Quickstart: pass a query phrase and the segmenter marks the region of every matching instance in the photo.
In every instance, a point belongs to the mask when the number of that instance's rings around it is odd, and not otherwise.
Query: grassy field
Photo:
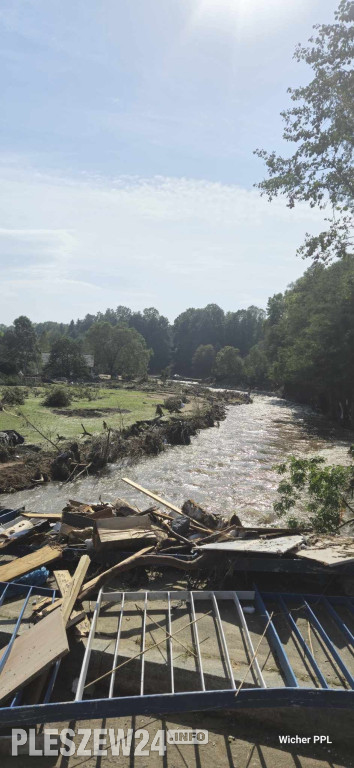
[[[28,425],[23,417],[15,414],[22,414],[26,417],[52,441],[56,443],[58,434],[69,440],[78,440],[83,432],[82,423],[88,432],[95,434],[102,432],[104,420],[111,427],[117,429],[128,426],[137,420],[153,418],[155,414],[156,404],[164,402],[164,394],[144,392],[136,390],[126,390],[102,388],[97,390],[91,389],[94,399],[80,398],[80,390],[76,391],[78,398],[73,400],[71,404],[64,409],[55,409],[43,406],[43,400],[49,389],[44,387],[29,391],[29,396],[22,406],[5,406],[6,411],[0,411],[0,430],[7,429],[15,429],[23,435],[27,442],[48,445],[47,441]],[[108,409],[122,409],[126,413],[112,412]],[[55,412],[60,410],[68,411],[74,415]],[[87,411],[92,412],[92,416],[87,416]],[[68,389],[75,392],[75,388]]]

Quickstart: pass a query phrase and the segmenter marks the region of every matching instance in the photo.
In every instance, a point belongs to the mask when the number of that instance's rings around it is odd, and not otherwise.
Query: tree
[[[261,387],[267,387],[269,384],[269,379],[268,375],[269,363],[262,342],[252,348],[249,353],[244,359],[244,365],[243,369],[245,380],[250,387],[260,386]]]
[[[215,360],[216,353],[214,347],[210,344],[206,345],[200,345],[196,350],[193,356],[192,363],[192,367],[194,375],[201,378],[206,378],[211,376],[212,371]]]
[[[308,202],[311,207],[330,208],[332,213],[326,219],[330,226],[326,230],[315,236],[307,234],[304,244],[297,251],[302,255],[325,261],[334,256],[342,257],[350,251],[354,207],[353,154],[354,132],[354,73],[351,66],[354,52],[354,36],[353,32],[354,6],[352,0],[341,0],[335,15],[335,24],[315,25],[316,36],[310,37],[310,47],[297,46],[294,57],[298,62],[305,62],[312,67],[314,74],[312,81],[306,86],[288,90],[295,106],[281,113],[285,123],[283,138],[297,145],[293,155],[285,158],[262,150],[256,150],[256,154],[265,160],[269,178],[256,185],[271,200],[280,194],[285,194],[290,208],[303,201]]]
[[[137,330],[144,338],[148,347],[152,349],[153,353],[150,359],[149,370],[153,373],[158,373],[169,365],[171,358],[171,330],[168,319],[160,314],[155,307],[146,308],[141,312],[132,313],[129,319],[129,325]]]
[[[81,345],[76,341],[67,337],[62,337],[53,343],[48,363],[44,369],[47,374],[53,377],[80,378],[88,376],[88,370],[83,356],[81,352]]]
[[[341,422],[346,426],[354,426],[354,257],[346,257],[328,266],[316,262],[283,294],[277,294],[268,301],[268,317],[265,323],[263,347],[268,363],[268,376],[273,387],[282,389],[285,395],[300,402],[307,403]],[[249,364],[245,362],[245,372]]]
[[[216,377],[219,379],[227,379],[234,382],[239,382],[242,376],[243,366],[242,360],[239,354],[239,350],[231,346],[226,346],[219,351],[216,356],[214,369]]]
[[[30,320],[25,316],[21,316],[14,320],[13,327],[6,330],[2,339],[2,352],[3,364],[18,373],[28,374],[37,372],[39,360],[39,346],[35,330]]]
[[[262,336],[264,322],[266,315],[265,311],[255,306],[251,306],[247,309],[244,309],[233,312],[228,312],[225,317],[225,344],[238,348],[242,356],[247,354],[254,345],[256,345]]]
[[[206,345],[210,344],[217,350],[223,346],[224,340],[224,324],[225,316],[223,311],[217,304],[210,304],[203,308],[189,308],[176,318],[173,328],[174,354],[174,362],[177,372],[189,375],[192,373],[192,358],[197,348],[201,345]]]
[[[88,333],[87,340],[95,356],[95,365],[100,372],[114,376],[118,374],[125,376],[142,375],[146,374],[151,352],[147,347],[144,338],[133,328],[122,325],[113,326],[106,322],[97,322],[92,325]]]

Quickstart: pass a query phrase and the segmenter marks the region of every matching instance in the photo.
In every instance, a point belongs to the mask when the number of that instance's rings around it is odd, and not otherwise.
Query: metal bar
[[[236,688],[233,671],[229,654],[227,644],[221,619],[218,605],[214,592],[212,598],[216,621],[218,628],[220,636],[225,658],[228,673],[230,681],[231,687],[236,690]]]
[[[49,702],[51,695],[53,691],[54,687],[58,674],[61,662],[61,660],[58,660],[55,664],[51,674],[50,678],[45,695],[43,701],[45,703]]]
[[[171,601],[170,592],[167,592],[168,608],[168,622],[169,644],[169,651],[170,669],[171,691],[172,695],[175,689],[174,686],[174,679],[173,656],[173,641],[171,636],[172,632],[171,609]]]
[[[108,696],[111,698],[113,697],[114,688],[116,673],[115,667],[117,666],[118,653],[120,640],[123,617],[125,597],[125,593],[122,593],[121,604],[121,608],[119,617],[118,622],[117,636],[116,641],[114,652],[112,667],[112,671]]]
[[[144,653],[142,653],[141,660],[140,688],[140,696],[144,696],[144,683],[145,665],[145,649],[146,627],[146,621],[147,599],[148,594],[149,593],[145,592],[144,608],[143,619],[143,629],[141,641],[141,649]]]
[[[265,689],[257,688],[250,689],[242,688],[236,697],[235,691],[231,690],[196,692],[138,696],[107,699],[87,699],[80,701],[52,703],[44,705],[27,705],[14,708],[0,708],[0,726],[6,725],[18,727],[46,723],[63,722],[73,720],[101,719],[105,717],[115,718],[124,716],[181,713],[220,709],[269,708],[300,706],[307,707],[350,708],[354,707],[354,692],[342,689],[331,690],[282,687],[284,688]]]
[[[5,586],[5,588],[1,594],[0,599],[0,607],[1,607],[6,597],[6,593],[10,585],[7,583],[1,583],[1,586]]]
[[[323,595],[322,601],[333,619],[341,631],[347,638],[352,645],[354,645],[354,636],[347,626],[340,617],[337,612],[333,607],[328,599]]]
[[[194,641],[197,653],[200,678],[201,686],[203,692],[206,690],[205,687],[204,675],[201,656],[198,631],[196,620],[195,608],[194,601],[193,592],[190,592],[190,601],[192,617],[193,622],[192,627],[193,637],[194,635]]]
[[[10,640],[0,660],[0,672],[1,672],[9,656],[17,635],[17,633],[19,628],[25,611],[32,593],[32,587],[30,587],[27,596],[24,600],[24,602],[16,623]]]
[[[246,641],[251,659],[253,659],[252,664],[255,669],[255,673],[259,683],[262,688],[267,688],[266,684],[261,671],[257,657],[256,657],[254,648],[242,607],[236,592],[233,592],[234,600],[239,618],[244,631]]]
[[[268,636],[269,643],[278,660],[285,677],[287,686],[298,688],[298,683],[285,651],[269,614],[261,595],[257,588],[255,591],[255,602],[256,606],[267,622],[269,622],[266,635]]]
[[[323,688],[329,689],[327,682],[315,660],[308,646],[296,624],[296,623],[283,598],[280,594],[279,597],[279,602],[281,606],[282,610],[286,617],[295,635],[303,650],[315,673]]]
[[[350,685],[353,690],[354,688],[354,679],[344,663],[341,657],[313,611],[306,600],[304,600],[304,604],[315,626],[328,649],[337,663],[347,681]]]
[[[186,601],[190,599],[190,591],[184,590],[171,590],[170,593],[171,599],[179,601]],[[111,592],[103,592],[103,600],[106,602],[119,602],[121,599],[122,591],[113,591]],[[237,590],[236,593],[240,600],[254,600],[255,594],[255,590]],[[200,591],[194,592],[194,601],[210,599],[214,592],[210,590],[206,591]],[[132,592],[126,593],[128,599],[135,602],[143,602],[145,593],[141,591],[139,592]],[[214,591],[218,599],[233,599],[234,591]],[[161,591],[149,591],[149,601],[157,600],[161,600]]]
[[[146,629],[146,622],[147,604],[148,594],[149,593],[145,592],[144,608],[143,615],[142,638],[142,642],[141,649],[142,653],[141,660],[141,667],[140,690],[140,695],[143,696],[144,694],[144,683],[145,661],[145,651]]]
[[[88,637],[86,649],[80,673],[76,694],[75,701],[79,701],[82,699],[83,691],[85,685],[92,648],[92,643],[94,638],[102,600],[102,590],[100,590],[96,603],[92,620],[90,633]]]

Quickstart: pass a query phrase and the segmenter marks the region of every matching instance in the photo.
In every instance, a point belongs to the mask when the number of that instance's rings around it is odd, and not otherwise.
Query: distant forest
[[[349,426],[354,426],[354,257],[348,256],[328,266],[318,263],[313,264],[303,276],[282,293],[276,294],[269,299],[266,311],[254,306],[241,310],[225,312],[215,303],[202,308],[189,308],[180,314],[172,324],[153,307],[137,313],[123,305],[64,324],[51,321],[34,324],[26,317],[20,316],[10,328],[0,325],[0,378],[3,383],[15,382],[17,376],[35,374],[40,368],[40,352],[51,353],[44,371],[49,376],[79,378],[88,374],[84,354],[93,354],[95,374],[120,375],[127,378],[156,373],[165,377],[175,374],[215,381],[229,385],[276,391],[299,402],[307,403]]]

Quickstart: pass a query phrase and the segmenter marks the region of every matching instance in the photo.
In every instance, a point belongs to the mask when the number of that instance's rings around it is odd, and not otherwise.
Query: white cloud
[[[267,296],[280,290],[303,272],[304,264],[295,258],[295,251],[307,230],[318,230],[321,218],[318,213],[303,205],[290,212],[282,200],[271,205],[254,190],[196,179],[156,177],[148,179],[123,176],[112,180],[89,176],[63,177],[54,173],[42,173],[12,161],[0,165],[1,191],[0,206],[1,322],[10,322],[21,312],[29,315],[33,320],[55,319],[64,321],[111,306],[126,304],[138,309],[153,305],[172,318],[189,305],[200,306],[213,300],[228,310],[252,303],[266,304]]]

